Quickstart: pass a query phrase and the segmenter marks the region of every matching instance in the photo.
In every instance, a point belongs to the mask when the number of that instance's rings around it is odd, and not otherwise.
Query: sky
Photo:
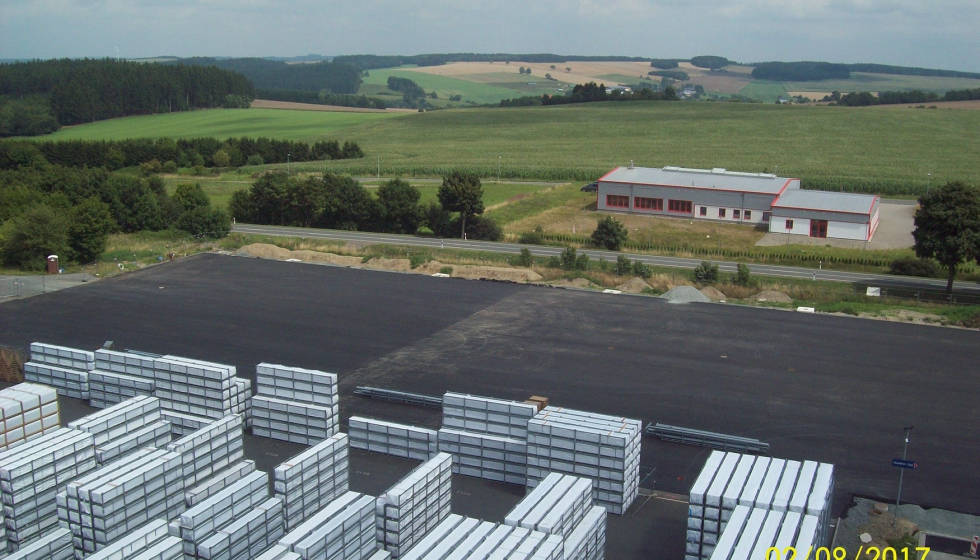
[[[261,0],[1,0],[0,5],[0,58],[207,56],[276,56],[362,54],[413,54],[451,52],[553,53],[567,55],[616,55],[674,58],[711,54],[742,62],[813,60],[836,62],[867,62],[980,72],[980,0],[496,0],[488,3],[463,0],[293,0],[289,2]]]

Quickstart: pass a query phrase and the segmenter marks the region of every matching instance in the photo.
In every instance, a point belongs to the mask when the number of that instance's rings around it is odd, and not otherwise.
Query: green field
[[[847,80],[831,80],[804,82],[784,82],[783,85],[787,91],[804,91],[813,92],[828,91],[851,92],[870,91],[874,92],[887,91],[901,91],[917,89],[922,91],[933,92],[941,95],[950,90],[973,89],[980,88],[980,80],[964,78],[955,78],[859,73],[851,73],[851,78]]]
[[[768,103],[772,103],[781,98],[787,99],[789,96],[783,84],[778,82],[758,81],[754,81],[745,86],[743,89],[739,91],[739,95],[752,99],[756,99]]]
[[[217,109],[120,118],[64,128],[53,134],[36,138],[40,140],[104,140],[134,138],[150,138],[169,137],[173,139],[210,136],[220,139],[244,136],[258,137],[263,136],[284,139],[310,141],[358,124],[388,119],[402,114],[302,111],[271,109]]]
[[[481,83],[449,77],[401,69],[378,69],[370,71],[370,76],[366,77],[359,93],[368,94],[377,94],[386,84],[389,76],[411,79],[427,92],[435,91],[440,99],[446,100],[453,95],[461,95],[463,102],[472,102],[478,104],[497,104],[500,100],[529,95],[538,95],[545,92],[554,92],[554,88],[543,76],[525,76],[524,81],[517,81],[519,76],[509,75],[514,82],[509,88],[489,83]],[[527,86],[526,82],[537,82],[537,86]]]

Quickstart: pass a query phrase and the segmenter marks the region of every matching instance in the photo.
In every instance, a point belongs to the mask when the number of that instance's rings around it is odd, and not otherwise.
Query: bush
[[[5,241],[2,248],[4,262],[17,265],[24,270],[44,270],[47,256],[55,254],[67,261],[69,252],[68,238],[69,222],[64,213],[45,205],[36,205],[26,210],[19,216],[4,224]]]
[[[169,160],[162,165],[162,171],[165,173],[172,174],[177,173],[178,169],[177,163],[171,160]]]
[[[577,256],[575,264],[575,268],[578,270],[587,270],[589,267],[589,256],[584,253]]]
[[[605,248],[609,250],[615,251],[619,250],[628,237],[628,231],[624,225],[610,216],[600,219],[596,228],[590,237],[593,245]]]
[[[576,269],[577,259],[577,250],[573,247],[568,247],[561,253],[560,260],[560,265],[563,270],[572,270]]]
[[[562,268],[562,260],[557,256],[550,256],[547,262],[547,266],[551,268]]]
[[[520,253],[515,260],[515,264],[519,266],[526,267],[531,267],[534,263],[534,259],[530,251],[526,248],[521,248]]]
[[[543,237],[539,233],[535,232],[522,233],[519,239],[519,243],[523,244],[527,244],[540,245],[544,243]]]
[[[451,275],[453,272],[453,267],[451,266],[444,266],[440,268],[440,273],[443,274]]]
[[[466,235],[468,240],[476,240],[499,241],[503,238],[503,232],[500,226],[490,217],[477,215],[467,218],[466,225]],[[443,237],[458,237],[461,231],[461,217],[456,217],[444,226],[441,233]]]
[[[431,260],[430,256],[426,254],[409,254],[410,265],[413,270]]]
[[[163,165],[158,159],[153,159],[147,162],[143,163],[142,162],[139,166],[141,172],[145,175],[149,175],[159,173],[163,171]]]
[[[618,255],[615,266],[615,274],[622,276],[631,275],[633,268],[632,263],[630,259],[624,255]]]
[[[597,267],[599,271],[604,272],[608,272],[610,268],[610,263],[605,258],[601,257],[598,260]]]
[[[222,209],[215,209],[208,207],[199,207],[183,213],[177,221],[176,228],[196,236],[210,238],[219,238],[227,236],[231,228],[231,217]]]
[[[913,258],[909,257],[894,260],[890,265],[889,274],[898,275],[924,277],[943,277],[944,275],[935,261],[931,259]]]
[[[207,171],[203,165],[203,164],[199,165],[195,165],[192,170],[192,174],[196,176],[202,176],[207,174]]]
[[[264,165],[264,160],[262,156],[257,154],[253,154],[247,158],[246,163],[249,166],[257,166]]]
[[[709,284],[717,281],[719,273],[718,266],[713,264],[709,261],[701,261],[703,262],[694,269],[694,280],[700,284]]]
[[[737,263],[737,270],[736,274],[734,278],[736,284],[740,286],[747,286],[750,281],[750,271],[749,266],[743,263]]]
[[[638,260],[633,262],[633,273],[636,275],[645,279],[650,277],[652,275],[652,271],[650,266]]]
[[[96,259],[104,252],[109,234],[118,227],[111,214],[109,206],[102,202],[97,197],[92,197],[75,206],[69,211],[68,242],[73,252],[73,259],[86,264]]]

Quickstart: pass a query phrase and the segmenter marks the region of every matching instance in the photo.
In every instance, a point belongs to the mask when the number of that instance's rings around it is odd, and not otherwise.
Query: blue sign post
[[[896,501],[896,506],[895,510],[893,528],[897,526],[899,508],[905,469],[916,469],[918,465],[913,461],[907,460],[907,451],[909,440],[909,435],[914,426],[910,426],[903,429],[905,435],[904,442],[903,456],[902,459],[893,459],[892,464],[895,467],[901,468],[900,475],[900,479]]]
[[[894,467],[906,469],[918,469],[918,463],[911,460],[897,459],[892,459],[892,466]]]

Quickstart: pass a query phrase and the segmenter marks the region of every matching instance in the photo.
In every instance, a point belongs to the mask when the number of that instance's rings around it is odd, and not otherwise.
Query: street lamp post
[[[287,176],[289,173],[289,166],[291,154],[289,153],[287,153]]]
[[[498,165],[497,182],[499,185],[500,181],[500,172],[501,166],[502,156],[498,156]]]
[[[893,527],[897,527],[898,515],[898,510],[900,502],[902,488],[904,476],[905,468],[900,468],[900,480],[896,502],[896,507],[894,517],[894,522]],[[910,433],[914,426],[908,426],[903,429],[905,433],[903,455],[903,462],[907,460],[907,451]]]

